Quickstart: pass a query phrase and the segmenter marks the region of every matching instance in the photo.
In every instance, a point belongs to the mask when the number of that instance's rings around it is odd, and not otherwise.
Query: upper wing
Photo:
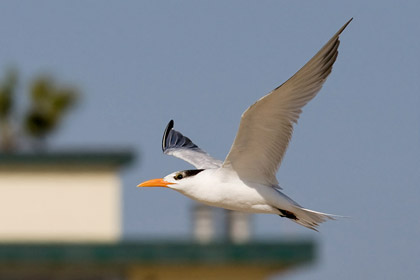
[[[318,53],[287,81],[259,100],[245,111],[242,116],[239,129],[230,151],[225,160],[222,167],[232,167],[241,178],[265,184],[277,185],[276,173],[287,147],[293,131],[293,123],[297,122],[303,106],[308,102],[318,93],[330,72],[338,54],[339,36],[352,19],[350,19],[322,48]]]
[[[189,139],[188,137],[184,136],[179,132],[173,129],[174,123],[172,119],[168,124],[165,130],[162,141],[162,149],[165,154],[174,156],[184,160],[196,167],[198,169],[202,169],[217,168],[222,166],[222,161],[215,159],[202,150]]]

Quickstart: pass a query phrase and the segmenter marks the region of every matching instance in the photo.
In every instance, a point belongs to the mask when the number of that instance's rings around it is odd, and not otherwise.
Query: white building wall
[[[80,170],[57,168],[33,170],[5,170],[1,168],[0,173],[0,242],[113,242],[119,240],[121,233],[121,184],[116,170],[91,170],[87,168]]]

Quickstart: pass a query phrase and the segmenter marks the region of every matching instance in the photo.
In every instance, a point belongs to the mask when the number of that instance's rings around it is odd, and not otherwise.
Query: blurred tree
[[[30,107],[24,118],[24,130],[26,134],[36,140],[37,148],[44,148],[46,136],[56,129],[64,115],[75,103],[77,95],[77,90],[72,87],[58,87],[50,77],[41,77],[34,80],[30,89],[30,96],[31,102]]]
[[[60,124],[65,114],[75,103],[78,96],[78,92],[74,87],[68,86],[58,86],[51,77],[44,76],[34,79],[29,90],[29,99],[30,97],[29,107],[20,119],[23,121],[22,126],[18,129],[13,121],[16,114],[15,101],[16,101],[17,71],[10,70],[7,74],[5,80],[0,83],[0,150],[7,152],[14,151],[17,147],[18,137],[17,131],[23,132],[19,136],[25,135],[33,139],[34,149],[45,149],[47,136],[53,132]]]
[[[4,80],[0,82],[0,149],[4,151],[11,151],[15,149],[16,145],[15,136],[12,124],[12,116],[14,112],[14,103],[15,93],[17,82],[17,72],[12,69],[8,71]]]

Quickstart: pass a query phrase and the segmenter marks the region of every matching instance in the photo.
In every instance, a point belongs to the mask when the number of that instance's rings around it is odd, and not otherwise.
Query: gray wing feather
[[[338,53],[339,39],[340,34],[350,22],[350,20],[323,46],[319,52],[294,75],[290,79],[256,102],[243,113],[237,135],[229,153],[225,160],[223,167],[234,169],[241,178],[270,185],[277,185],[276,173],[287,147],[293,131],[293,124],[297,122],[303,106],[317,94],[330,73]]]
[[[221,167],[222,161],[215,159],[205,152],[192,142],[189,138],[185,136],[181,133],[173,129],[174,123],[172,119],[168,124],[163,135],[162,142],[162,150],[164,154],[171,155],[186,161],[194,166],[199,169],[205,169],[216,168]]]

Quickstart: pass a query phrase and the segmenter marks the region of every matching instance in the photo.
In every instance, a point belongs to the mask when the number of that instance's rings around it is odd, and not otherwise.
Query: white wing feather
[[[233,168],[241,178],[268,185],[278,185],[276,174],[287,147],[293,131],[293,124],[297,122],[303,106],[309,102],[319,91],[331,71],[338,54],[339,36],[352,19],[351,19],[326,43],[318,53],[287,81],[267,95],[263,97],[245,111],[242,116],[239,129],[230,151],[222,166],[226,168]]]

